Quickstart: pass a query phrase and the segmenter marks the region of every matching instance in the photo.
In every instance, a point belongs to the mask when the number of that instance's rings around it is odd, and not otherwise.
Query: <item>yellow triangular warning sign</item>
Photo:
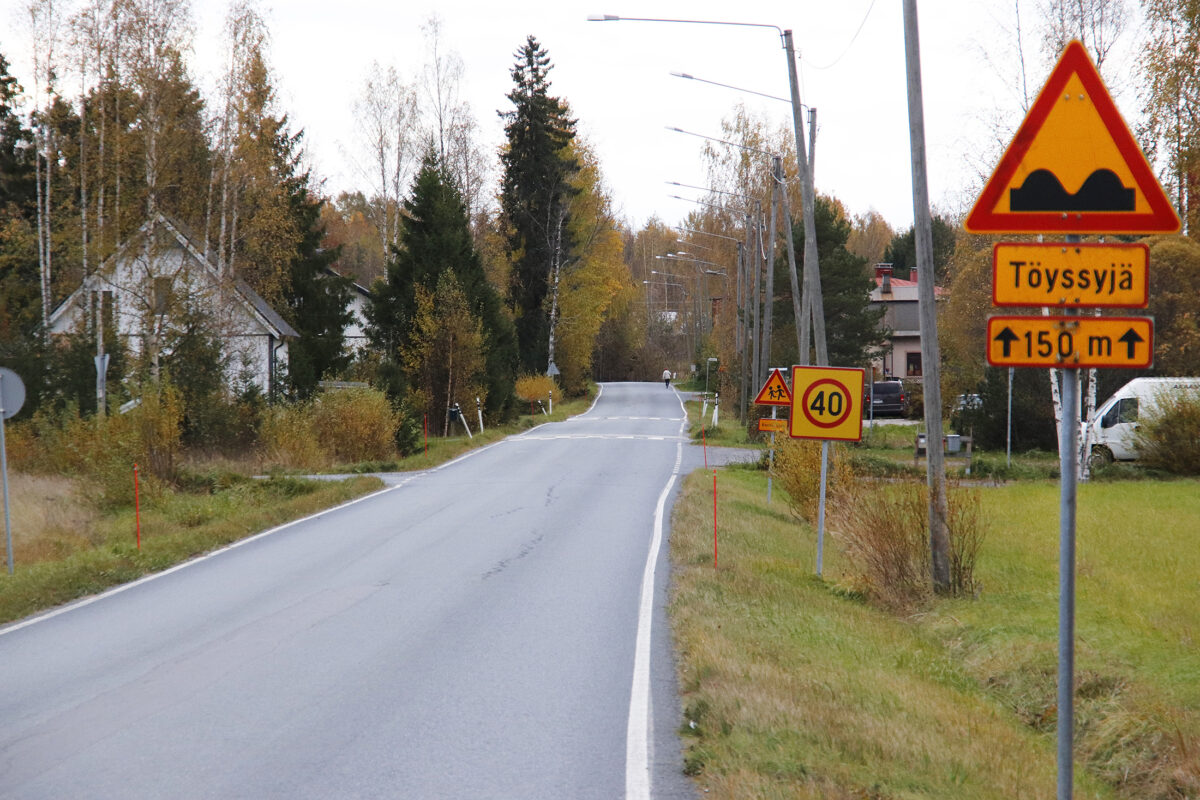
[[[766,382],[753,402],[758,405],[791,406],[791,393],[784,380],[781,370],[776,369],[772,371]]]
[[[1179,231],[1181,222],[1106,89],[1100,76],[1081,41],[1070,41],[965,222],[966,230],[977,233],[1159,233]]]

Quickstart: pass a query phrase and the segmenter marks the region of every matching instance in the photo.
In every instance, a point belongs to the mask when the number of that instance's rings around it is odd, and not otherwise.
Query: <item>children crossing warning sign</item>
[[[976,233],[1172,233],[1180,230],[1180,220],[1105,87],[1084,46],[1078,40],[1069,43],[966,220],[966,230]]]
[[[771,373],[766,382],[754,400],[754,404],[759,405],[791,406],[792,402],[791,393],[784,380],[781,370],[775,369]]]

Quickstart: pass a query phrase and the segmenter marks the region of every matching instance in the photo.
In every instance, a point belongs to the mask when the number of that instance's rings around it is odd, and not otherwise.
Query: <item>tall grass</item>
[[[719,525],[721,568],[712,569],[711,480],[702,475],[689,476],[672,520],[671,548],[675,568],[671,612],[676,639],[684,711],[680,729],[686,746],[685,767],[708,798],[969,798],[981,800],[1054,797],[1055,785],[1054,744],[1016,720],[935,636],[922,634],[919,622],[879,611],[853,593],[813,577],[814,549],[812,529],[796,523],[783,505],[765,506],[765,475],[729,469],[721,475]],[[1077,798],[1113,798],[1113,793],[1085,773],[1077,781]],[[826,550],[825,574],[835,579],[848,568],[836,546]]]
[[[929,599],[932,589],[929,532],[928,485],[911,480],[893,481],[855,480],[839,497],[832,514],[839,541],[853,572],[853,579],[858,589],[885,606],[894,609],[908,609]],[[947,489],[950,560],[950,594],[972,596],[976,590],[975,569],[987,528],[980,507],[980,489],[951,485]]]
[[[712,569],[712,483],[704,476],[689,477],[672,522],[672,552],[676,568],[671,608],[679,654],[687,766],[708,797],[959,798],[1053,797],[1055,793],[1058,483],[1047,481],[973,489],[972,511],[988,524],[973,574],[974,592],[951,598],[927,597],[914,615],[866,603],[841,530],[827,540],[824,581],[813,577],[814,533],[780,506],[766,506],[762,473],[727,470],[722,473],[719,527],[721,569]],[[1171,800],[1200,797],[1200,617],[1196,610],[1196,576],[1200,574],[1200,482],[1175,480],[1081,485],[1078,504],[1076,728],[1076,797]],[[920,491],[907,491],[913,515],[926,513]]]

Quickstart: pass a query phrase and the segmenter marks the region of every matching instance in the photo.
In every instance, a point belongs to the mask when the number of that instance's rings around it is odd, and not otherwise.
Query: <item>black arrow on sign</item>
[[[1131,328],[1126,333],[1119,337],[1118,341],[1125,343],[1127,347],[1127,358],[1131,360],[1134,358],[1136,344],[1145,340]]]
[[[1009,357],[1012,343],[1019,339],[1018,335],[1013,332],[1010,327],[1006,327],[1000,331],[994,339],[1002,343],[1003,349],[1003,357]]]

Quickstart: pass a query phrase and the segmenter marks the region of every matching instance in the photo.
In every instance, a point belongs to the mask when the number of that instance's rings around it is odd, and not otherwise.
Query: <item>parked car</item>
[[[1134,460],[1138,458],[1136,434],[1140,419],[1157,410],[1159,399],[1168,393],[1189,391],[1200,392],[1200,378],[1169,378],[1136,378],[1124,385],[1097,409],[1091,423],[1081,422],[1081,433],[1087,444],[1089,457],[1094,465],[1108,463],[1114,460]]]
[[[903,416],[907,409],[907,402],[903,384],[898,380],[873,381],[869,398],[874,416],[884,416],[888,415]]]

